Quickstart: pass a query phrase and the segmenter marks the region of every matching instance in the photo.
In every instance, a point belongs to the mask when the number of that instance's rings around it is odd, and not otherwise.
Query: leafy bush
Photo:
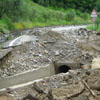
[[[16,16],[19,16],[20,8],[22,3],[20,3],[24,0],[0,0],[0,11],[1,17],[5,14],[12,19]]]
[[[47,20],[51,18],[50,15],[50,13],[45,11],[46,12],[42,12],[43,17],[45,21],[46,23],[47,21]]]
[[[26,3],[28,2],[23,1],[20,11],[19,15],[20,17],[20,19],[25,20],[31,20],[32,22],[32,19],[36,18],[37,14],[37,10],[34,6],[30,6],[30,4]]]
[[[71,11],[66,14],[66,21],[73,21],[75,17],[76,13],[74,10]]]
[[[15,28],[18,29],[23,29],[24,27],[22,23],[19,22],[15,24]]]
[[[78,10],[76,10],[76,15],[81,16],[82,13]]]
[[[7,30],[7,25],[1,24],[0,25],[0,34],[8,34],[9,32],[8,28]]]
[[[58,21],[62,19],[64,19],[65,15],[64,17],[64,14],[58,11],[56,13],[57,22]]]
[[[8,29],[11,30],[15,29],[14,28],[14,26],[12,20],[5,14],[4,16],[3,14],[3,19],[1,20],[4,20],[6,24]]]
[[[84,19],[85,20],[89,19],[88,18],[88,14],[86,13],[83,14],[82,13],[80,17]]]

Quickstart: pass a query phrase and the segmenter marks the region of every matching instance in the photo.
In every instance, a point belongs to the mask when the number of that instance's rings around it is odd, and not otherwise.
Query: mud
[[[99,81],[100,73],[100,69],[98,70],[84,70],[86,71],[79,70],[73,71],[69,71],[69,73],[55,75],[51,77],[47,78],[44,78],[44,79],[37,82],[35,82],[31,85],[23,87],[18,89],[12,90],[9,89],[9,91],[8,95],[14,99],[12,100],[24,100],[24,98],[33,97],[37,100],[96,100],[95,97],[96,96],[98,97],[96,98],[100,98],[100,80]],[[91,90],[94,94],[95,95],[91,94]],[[35,99],[28,99],[31,100],[35,100]],[[89,89],[87,87],[88,85]],[[100,99],[96,99],[98,100]]]
[[[80,68],[85,67],[82,65],[87,65],[87,64],[91,65],[91,64],[93,57],[96,57],[99,53],[99,43],[97,44],[94,39],[97,39],[97,36],[91,33],[91,36],[88,36],[89,32],[89,31],[83,28],[80,29],[72,30],[71,29],[66,31],[55,32],[50,30],[51,29],[39,29],[32,31],[25,32],[24,34],[33,35],[37,37],[38,41],[25,43],[19,46],[15,47],[13,47],[9,57],[6,58],[5,56],[1,58],[3,58],[5,63],[1,65],[0,66],[1,70],[0,71],[0,77],[2,78],[12,76],[23,72],[24,71],[35,69],[50,63],[52,62],[61,63],[70,63],[74,65],[76,63],[80,64],[76,67],[75,67],[76,69],[80,67]],[[99,42],[99,37],[98,40]],[[1,60],[0,62],[2,62]]]
[[[99,84],[100,84],[99,80],[100,74],[100,69],[96,69],[94,68],[99,68],[100,42],[100,36],[95,33],[84,28],[75,29],[63,30],[59,31],[61,32],[52,31],[51,28],[44,28],[40,29],[40,28],[35,30],[23,31],[23,34],[32,35],[36,36],[38,40],[35,42],[30,42],[22,44],[22,45],[11,48],[10,51],[7,48],[7,52],[0,56],[0,64],[1,62],[0,69],[0,78],[7,78],[14,75],[22,73],[26,71],[30,71],[36,69],[37,69],[48,64],[52,63],[56,66],[57,64],[57,67],[61,66],[65,66],[65,67],[61,69],[59,67],[57,74],[59,74],[48,78],[44,78],[42,81],[36,82],[31,85],[19,88],[14,90],[9,88],[6,88],[8,92],[4,94],[4,97],[0,96],[0,99],[6,97],[6,95],[10,98],[12,98],[9,100],[24,100],[28,98],[33,98],[33,100],[85,100],[95,100],[95,98],[100,98],[100,88]],[[4,50],[2,50],[0,54],[3,54]],[[68,65],[70,64],[69,63],[73,65],[73,67]],[[67,66],[68,70],[64,68]],[[79,64],[76,67],[75,64]],[[95,95],[91,94],[91,90],[93,94]],[[74,70],[71,69],[74,67]],[[66,72],[64,71],[67,70]],[[64,73],[66,74],[61,74]]]
[[[58,63],[62,62],[66,62],[67,60],[67,63],[70,62],[74,63],[81,54],[81,52],[79,48],[73,43],[71,43],[67,42],[67,40],[64,35],[60,34],[56,32],[50,31],[45,32],[39,35],[37,35],[39,41],[35,42],[30,42],[13,48],[10,56],[6,59],[5,58],[6,62],[3,66],[2,64],[2,71],[1,69],[0,76],[2,77],[6,77],[14,75],[20,73],[24,71],[35,69],[39,67],[50,63],[54,61]]]

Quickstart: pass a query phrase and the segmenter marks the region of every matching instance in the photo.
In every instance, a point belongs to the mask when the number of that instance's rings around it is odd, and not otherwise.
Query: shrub
[[[6,24],[8,29],[11,30],[15,29],[14,28],[14,26],[12,20],[5,14],[4,16],[3,14],[3,19],[1,20],[4,20]]]
[[[74,10],[71,11],[66,14],[66,21],[73,21],[75,17],[76,13]]]
[[[42,13],[43,17],[45,21],[46,23],[47,21],[47,20],[51,18],[50,15],[50,13],[49,13],[45,11],[45,12]]]
[[[78,10],[76,10],[76,15],[81,16],[81,12]]]
[[[0,25],[0,34],[8,34],[9,32],[8,28],[7,30],[7,25],[1,24]]]
[[[84,19],[85,20],[89,19],[88,18],[88,14],[86,13],[83,14],[82,13],[80,17]]]
[[[57,22],[58,21],[62,19],[64,19],[65,15],[64,17],[64,14],[58,11],[56,13]]]
[[[32,21],[32,19],[36,18],[37,14],[37,9],[33,6],[31,6],[25,2],[21,7],[21,10],[19,15],[20,17],[20,19],[27,20],[27,19]]]
[[[20,23],[16,23],[15,26],[16,29],[23,29],[24,28],[23,24],[19,22]]]

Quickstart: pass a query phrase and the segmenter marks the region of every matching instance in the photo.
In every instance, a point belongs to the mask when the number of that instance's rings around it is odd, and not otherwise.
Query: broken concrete
[[[82,100],[80,99],[85,100],[95,100],[95,98],[91,93],[90,91],[93,91],[94,95],[97,95],[97,98],[99,98],[100,97],[99,93],[100,94],[99,88],[100,88],[99,84],[100,80],[98,80],[98,79],[100,75],[100,68],[99,70],[95,69],[97,70],[91,70],[83,71],[81,70],[71,71],[68,73],[55,75],[51,77],[47,78],[45,78],[42,80],[35,82],[32,84],[28,86],[24,86],[24,87],[12,90],[9,94],[8,92],[8,96],[13,98],[13,100],[24,100],[21,98],[24,98],[28,96],[29,95],[30,95],[38,100]],[[88,86],[90,89],[90,90],[86,87],[86,83]],[[84,85],[84,81],[85,83]],[[98,100],[99,100],[99,99],[96,99]],[[11,94],[13,95],[10,95]]]
[[[27,97],[31,98],[32,97],[37,99],[38,100],[94,100],[94,98],[93,94],[91,94],[91,90],[96,96],[100,98],[99,91],[100,88],[99,83],[100,83],[98,78],[99,78],[100,71],[99,69],[95,70],[88,70],[96,66],[97,67],[99,60],[97,61],[95,60],[97,64],[96,65],[93,59],[98,57],[100,49],[99,47],[100,45],[100,37],[85,29],[84,28],[78,29],[61,30],[58,34],[58,32],[54,32],[47,28],[46,29],[42,29],[32,30],[25,32],[24,30],[23,34],[32,35],[36,36],[38,40],[39,41],[25,43],[19,46],[13,47],[10,53],[7,57],[3,56],[3,58],[5,62],[4,64],[0,65],[0,78],[7,81],[7,82],[4,82],[6,89],[7,90],[5,94],[12,98],[14,99],[12,100],[22,100]],[[43,69],[40,73],[39,71],[45,67],[42,67],[48,64],[54,64],[54,70],[50,72],[53,72],[59,75],[56,75],[50,78],[46,78],[41,81],[33,83],[32,85],[22,87],[14,90],[8,87],[15,84],[6,85],[8,81],[6,80],[9,79],[10,81],[10,77],[12,77],[13,83],[14,83],[16,79],[16,86],[19,81],[19,83],[18,84],[23,83],[21,80],[25,79],[24,83],[25,82],[28,82],[34,80],[33,78],[37,79],[36,78],[35,75],[39,74],[40,75],[38,78],[43,78],[43,77],[52,75],[54,74],[49,73],[50,69],[46,68],[45,73]],[[32,70],[34,70],[39,69],[30,76],[31,75],[27,74],[24,76],[18,81],[17,79],[21,77],[13,78],[17,75],[20,75],[25,72],[28,71],[31,73]],[[60,73],[66,73],[64,74],[58,74]],[[2,81],[0,86],[2,86]],[[7,55],[8,53],[4,54]]]
[[[50,65],[47,65],[43,67],[33,70],[25,72],[22,73],[14,76],[2,79],[0,79],[0,89],[6,88],[12,86],[25,83],[29,82],[33,80],[39,79],[44,77],[48,77],[55,74],[55,72],[54,65],[52,64],[48,64]]]

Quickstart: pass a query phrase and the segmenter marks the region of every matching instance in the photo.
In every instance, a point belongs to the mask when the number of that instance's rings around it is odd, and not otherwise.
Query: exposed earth
[[[54,28],[50,27],[44,28],[39,28],[27,30],[19,32],[19,34],[21,34],[25,36],[29,36],[34,38],[35,39],[25,42],[27,41],[19,41],[22,40],[26,40],[26,37],[22,38],[24,39],[19,38],[20,40],[15,39],[11,41],[8,42],[8,47],[6,42],[6,49],[1,49],[0,52],[0,79],[5,79],[24,72],[27,71],[35,70],[41,67],[54,62],[58,64],[61,63],[71,63],[70,70],[66,71],[65,73],[63,70],[61,74],[58,74],[51,77],[45,78],[41,81],[35,82],[30,85],[15,89],[13,89],[7,88],[7,92],[2,94],[0,97],[0,100],[99,100],[100,96],[100,86],[100,82],[99,78],[100,72],[99,67],[100,67],[100,36],[95,32],[90,31],[86,29],[86,26],[79,26],[75,27],[73,25],[71,29],[71,27],[62,27]],[[73,65],[77,62],[78,66]],[[17,43],[18,45],[15,44]]]

